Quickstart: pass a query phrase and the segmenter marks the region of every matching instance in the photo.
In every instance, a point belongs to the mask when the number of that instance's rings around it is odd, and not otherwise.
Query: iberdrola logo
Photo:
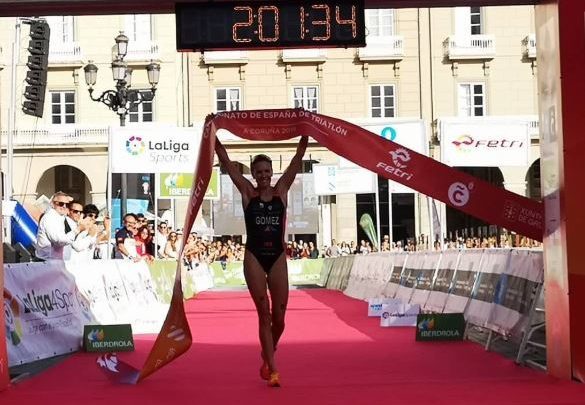
[[[143,153],[145,149],[145,144],[140,136],[131,136],[126,142],[126,151],[130,154],[134,156],[135,156],[139,155]]]
[[[433,318],[430,319],[426,318],[419,322],[417,326],[419,330],[420,331],[430,331],[435,329],[435,319]]]
[[[92,330],[88,333],[87,337],[90,342],[100,342],[104,340],[104,331],[99,329],[94,329],[96,330]]]

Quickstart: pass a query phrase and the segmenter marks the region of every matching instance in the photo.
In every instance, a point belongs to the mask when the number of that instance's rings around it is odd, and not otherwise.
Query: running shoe
[[[270,371],[268,364],[265,362],[264,361],[260,369],[260,375],[263,380],[269,380],[271,374]]]
[[[279,387],[281,386],[280,381],[280,376],[278,372],[274,371],[275,372],[271,372],[268,381],[268,386],[271,387]]]

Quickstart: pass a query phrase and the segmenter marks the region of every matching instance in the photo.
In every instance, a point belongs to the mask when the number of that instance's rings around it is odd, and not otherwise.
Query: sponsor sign
[[[375,193],[376,181],[375,174],[370,171],[357,166],[349,167],[344,167],[333,165],[314,165],[313,172],[315,188],[315,195],[357,194],[368,193]]]
[[[193,172],[197,158],[201,133],[193,128],[161,127],[129,127],[112,128],[110,140],[111,168],[112,173],[170,173],[174,172],[187,173]]]
[[[505,121],[493,119],[470,120],[454,119],[443,119],[440,126],[441,148],[441,155],[443,163],[452,166],[497,167],[506,166],[527,166],[529,162],[529,152],[530,144],[529,125],[528,121]]]
[[[157,198],[169,198],[186,199],[190,197],[191,189],[194,179],[194,173],[160,173],[157,178],[158,184],[156,188],[158,192]],[[213,200],[219,200],[220,197],[219,184],[220,173],[219,168],[214,168],[211,175],[209,184],[205,193],[204,199]]]
[[[416,304],[404,304],[398,299],[397,299],[390,303],[382,305],[382,312],[380,318],[380,326],[383,327],[408,326],[415,326],[417,322],[417,317],[420,312],[420,305]]]
[[[130,351],[134,351],[134,345],[132,333],[132,328],[130,324],[119,324],[117,325],[84,325],[84,349],[88,352],[107,352]]]
[[[448,314],[419,314],[417,318],[416,327],[416,341],[432,341],[455,340],[463,340],[463,337],[465,329],[465,321],[463,313],[452,313]]]

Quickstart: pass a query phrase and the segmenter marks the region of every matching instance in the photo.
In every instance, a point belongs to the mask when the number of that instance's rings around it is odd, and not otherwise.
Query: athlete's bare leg
[[[271,302],[272,306],[271,310],[272,320],[272,329],[271,327],[274,350],[285,328],[285,315],[288,301],[289,293],[288,272],[285,254],[282,254],[280,258],[275,262],[267,278],[268,280],[268,288],[270,292]]]
[[[266,274],[257,260],[251,253],[246,252],[244,260],[244,274],[248,288],[256,307],[259,321],[259,337],[262,349],[263,357],[267,364],[271,372],[277,371],[274,359],[274,340],[272,332],[272,319],[267,287],[268,283]]]

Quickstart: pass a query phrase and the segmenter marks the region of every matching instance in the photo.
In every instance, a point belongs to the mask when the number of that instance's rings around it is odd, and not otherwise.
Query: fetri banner
[[[217,130],[224,129],[247,140],[264,141],[280,141],[304,135],[310,136],[322,146],[351,161],[388,179],[393,180],[492,224],[499,225],[541,242],[543,235],[544,208],[542,204],[492,185],[379,136],[358,126],[339,119],[299,109],[279,109],[275,110],[255,110],[228,112],[208,116],[204,124],[191,194],[183,229],[191,229],[201,206],[210,180],[215,154],[214,148]],[[193,341],[184,310],[180,268],[177,264],[173,296],[166,320],[142,369],[138,370],[118,359],[106,356],[99,361],[103,368],[119,382],[135,383],[147,377],[166,365],[188,350]],[[161,170],[161,172],[171,172],[174,170]]]

